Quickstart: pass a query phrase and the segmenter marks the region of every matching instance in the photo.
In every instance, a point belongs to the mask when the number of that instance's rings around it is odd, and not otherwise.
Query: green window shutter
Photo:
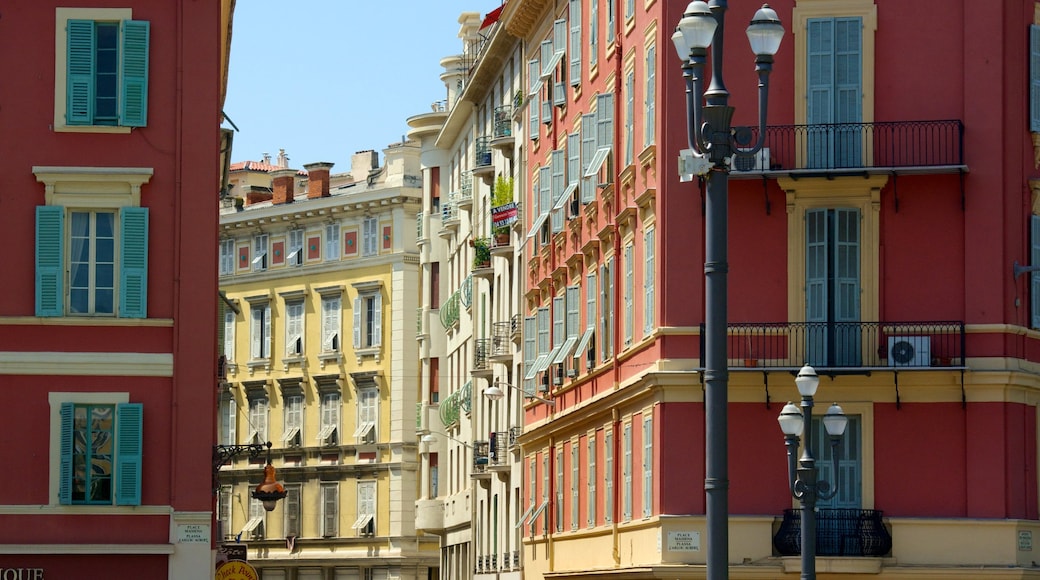
[[[834,334],[834,352],[836,362],[844,366],[861,366],[860,285],[860,215],[858,209],[843,208],[834,210],[834,235],[835,239],[833,272],[834,276],[834,321],[836,322]]]
[[[60,439],[59,499],[59,503],[63,505],[71,505],[71,499],[73,468],[73,423],[74,404],[66,402],[61,404],[60,411],[61,426]]]
[[[814,209],[806,211],[806,240],[805,289],[806,312],[805,319],[808,324],[806,335],[807,340],[805,362],[818,366],[825,364],[827,359],[826,346],[826,333],[828,290],[827,280],[829,264],[827,258],[827,209]]]
[[[1032,328],[1040,328],[1040,272],[1035,271],[1030,273],[1031,324]],[[1031,256],[1030,265],[1035,266],[1040,266],[1040,216],[1034,215],[1031,218]]]
[[[89,125],[93,123],[93,107],[95,87],[94,83],[95,55],[95,36],[94,22],[89,20],[69,20],[66,24],[67,46],[66,77],[66,124],[71,125]]]
[[[36,316],[43,317],[62,316],[64,301],[64,243],[64,226],[65,208],[60,206],[36,206],[36,285],[35,308]]]
[[[125,207],[120,210],[120,291],[119,316],[125,318],[145,318],[147,313],[147,266],[148,244],[148,209],[139,207]]]
[[[1030,115],[1030,132],[1040,132],[1040,26],[1031,24],[1029,33],[1030,43]]]
[[[122,28],[121,98],[120,115],[120,126],[140,127],[146,125],[147,115],[148,61],[148,50],[150,27],[149,21],[124,21]]]
[[[116,406],[116,466],[115,501],[116,505],[141,505],[141,475],[143,428],[143,406],[139,403],[123,403]]]

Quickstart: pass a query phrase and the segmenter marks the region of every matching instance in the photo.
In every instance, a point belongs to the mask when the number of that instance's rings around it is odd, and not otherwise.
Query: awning
[[[367,421],[361,423],[356,429],[352,436],[355,438],[363,438],[367,436],[369,432],[374,428],[374,422]]]

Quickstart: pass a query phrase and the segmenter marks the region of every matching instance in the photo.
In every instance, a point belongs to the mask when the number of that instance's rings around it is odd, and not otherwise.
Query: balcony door
[[[825,169],[863,167],[862,82],[862,40],[863,22],[861,17],[838,17],[834,18],[812,18],[807,21],[807,167]]]
[[[815,367],[861,367],[860,254],[860,211],[855,208],[814,208],[806,211],[806,262],[805,266],[806,314],[806,328],[805,361]]]
[[[840,451],[838,464],[839,476],[837,480],[838,492],[834,497],[828,500],[818,500],[817,508],[843,508],[860,509],[862,505],[862,462],[861,455],[862,419],[860,415],[848,415],[848,427],[838,446]],[[825,410],[821,402],[818,415],[814,417],[812,422],[813,436],[812,450],[818,470],[818,480],[825,481],[832,487],[835,483],[832,459],[832,448],[821,418]]]

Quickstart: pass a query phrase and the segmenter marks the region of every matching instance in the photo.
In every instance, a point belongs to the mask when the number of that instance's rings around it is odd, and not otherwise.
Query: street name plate
[[[700,552],[700,531],[669,531],[667,535],[667,549],[670,551],[685,551]]]

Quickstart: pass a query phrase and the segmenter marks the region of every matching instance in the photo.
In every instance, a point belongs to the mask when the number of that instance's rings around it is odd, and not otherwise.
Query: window
[[[570,484],[571,492],[571,512],[570,516],[571,530],[577,530],[578,526],[580,500],[579,487],[580,470],[579,451],[579,446],[575,440],[571,445],[571,480]]]
[[[542,521],[542,533],[545,534],[548,532],[548,514],[545,510],[548,505],[549,497],[550,480],[549,457],[549,452],[542,455],[542,502],[538,509],[532,517],[532,525],[542,513],[546,514]]]
[[[615,11],[614,0],[606,0],[606,3],[605,7],[607,19],[606,28],[607,26],[606,35],[606,42],[609,44],[614,42],[615,36]]]
[[[523,338],[523,351],[524,373],[525,377],[523,386],[525,394],[533,395],[535,391],[534,379],[531,370],[534,367],[537,354],[537,322],[535,317],[527,317],[524,319]]]
[[[269,238],[268,234],[259,234],[254,237],[254,256],[251,263],[253,272],[264,271],[268,268],[268,246]]]
[[[562,302],[558,306],[565,311],[564,322],[560,330],[564,338],[561,346],[557,354],[550,364],[557,365],[566,365],[568,359],[574,354],[580,335],[580,311],[581,303],[579,286],[567,286]],[[560,367],[560,373],[564,371],[564,366]]]
[[[540,122],[539,101],[542,84],[541,68],[538,59],[533,59],[528,62],[528,75],[529,123],[528,130],[529,138],[536,141],[539,137],[540,127]]]
[[[377,442],[378,400],[379,393],[377,387],[363,387],[358,389],[357,415],[357,427],[353,435],[359,444],[371,444]]]
[[[646,518],[652,516],[653,506],[653,424],[652,411],[644,412],[642,425],[643,429],[642,435],[643,439],[642,469],[643,473],[642,490],[642,496],[643,517]]]
[[[115,316],[123,318],[145,318],[147,309],[147,267],[148,209],[139,207],[68,211],[60,205],[37,206],[36,230],[36,316],[88,315]]]
[[[217,514],[218,536],[224,539],[233,538],[233,534],[231,534],[232,496],[232,485],[220,485],[217,501]]]
[[[358,481],[357,486],[357,518],[353,524],[352,529],[357,530],[358,536],[368,536],[375,535],[376,528],[375,524],[376,504],[376,481]]]
[[[254,498],[250,498],[248,512],[249,518],[239,533],[242,536],[253,539],[262,539],[265,537],[264,524],[266,517],[266,512],[261,501]]]
[[[293,229],[288,231],[289,237],[287,260],[288,265],[293,266],[298,266],[302,265],[304,258],[304,229]]]
[[[595,354],[594,335],[597,317],[597,294],[596,276],[594,272],[587,275],[585,288],[586,294],[586,325],[583,333],[577,343],[574,354],[575,358],[574,369],[578,368],[577,357],[586,356],[586,371],[591,371],[595,365]]]
[[[255,360],[269,359],[271,346],[271,310],[269,302],[265,302],[257,304],[251,304],[250,308],[251,316],[251,358]]]
[[[268,441],[268,399],[265,397],[254,397],[249,399],[249,420],[250,432],[248,437],[246,443],[250,444],[255,443],[264,443]]]
[[[219,443],[223,445],[233,445],[237,444],[236,430],[237,424],[237,406],[233,394],[229,391],[222,394],[220,399],[219,434]]]
[[[807,340],[806,351],[808,364],[816,366],[859,366],[861,362],[860,297],[860,211],[855,208],[816,208],[805,212],[806,230],[806,304]]]
[[[550,202],[552,211],[552,232],[555,234],[563,231],[564,220],[563,207],[566,202],[565,193],[567,193],[566,172],[568,162],[566,149],[557,149],[552,152],[551,157],[551,198]]]
[[[299,484],[290,484],[285,485],[286,495],[281,507],[283,515],[283,536],[287,538],[290,537],[297,537],[301,535],[301,502],[302,486]]]
[[[563,460],[564,456],[562,446],[556,450],[555,459],[555,495],[554,526],[556,532],[562,532],[563,528],[564,502],[565,493],[564,490],[564,464]]]
[[[229,275],[234,273],[235,243],[234,239],[229,238],[221,239],[219,245],[220,263],[220,267],[219,271],[220,275]]]
[[[581,41],[581,8],[582,0],[569,0],[569,11],[570,35],[569,39],[570,61],[570,84],[573,86],[579,86],[581,82],[581,54],[582,50]]]
[[[320,408],[321,428],[317,438],[320,444],[335,445],[338,441],[338,430],[340,422],[340,416],[341,398],[339,393],[333,392],[321,394]]]
[[[321,299],[322,311],[322,352],[338,352],[340,348],[341,314],[342,306],[342,300],[341,296],[323,295]]]
[[[116,505],[141,505],[141,472],[143,432],[143,406],[139,403],[106,404],[62,402],[60,406],[60,457],[59,502],[64,505],[77,504]]]
[[[630,19],[634,17],[635,7],[635,0],[625,0],[624,16],[626,20]]]
[[[359,293],[354,300],[354,335],[353,340],[355,349],[372,349],[380,347],[382,330],[382,299],[379,287],[370,290],[367,286],[363,289],[359,289]]]
[[[600,0],[590,0],[589,32],[590,55],[589,59],[590,67],[595,66],[598,60],[598,7]]]
[[[285,357],[298,357],[303,355],[304,351],[303,341],[304,331],[303,327],[304,321],[304,304],[303,300],[295,300],[285,304],[286,312],[285,331]]]
[[[631,519],[632,515],[632,504],[633,482],[632,473],[633,467],[632,448],[633,444],[632,437],[632,424],[629,422],[623,425],[622,435],[623,441],[623,456],[622,475],[623,479],[622,504],[622,513],[623,521],[627,521]]]
[[[644,112],[645,110],[644,127],[644,146],[648,146],[652,144],[655,138],[656,106],[656,46],[652,45],[647,48],[645,67]]]
[[[236,314],[232,309],[228,308],[224,314],[224,351],[225,361],[229,363],[235,361],[235,332]]]
[[[378,254],[378,219],[374,217],[366,217],[363,222],[363,256],[372,256]]]
[[[1030,132],[1040,132],[1040,25],[1030,25],[1029,36],[1030,40],[1029,69],[1030,91]]]
[[[807,85],[807,123],[812,126],[807,132],[809,167],[856,167],[862,165],[862,126],[862,38],[863,22],[861,17],[840,17],[836,18],[812,18],[808,20]]]
[[[282,441],[288,447],[301,445],[303,437],[303,395],[291,395],[284,397],[283,403],[283,430]]]
[[[59,8],[57,12],[56,35],[55,130],[66,131],[97,127],[141,127],[146,125],[147,119],[149,42],[150,22],[130,20],[130,9],[81,9]]]
[[[1029,274],[1030,278],[1031,322],[1031,328],[1040,328],[1040,271],[1034,271]],[[1029,264],[1033,266],[1040,266],[1040,216],[1033,214],[1030,218],[1030,260]]]
[[[325,228],[325,261],[334,261],[340,259],[340,247],[339,243],[340,235],[340,229],[339,224],[327,224]]]
[[[644,306],[643,310],[644,320],[644,333],[648,335],[652,332],[655,324],[655,275],[656,271],[655,262],[655,229],[649,228],[644,231],[644,264],[643,268],[644,276]]]
[[[625,117],[624,136],[625,142],[624,161],[623,166],[627,166],[633,163],[634,155],[634,120],[635,114],[634,103],[635,99],[634,97],[635,85],[634,70],[629,70],[625,77]]]
[[[601,335],[601,360],[607,361],[613,354],[613,339],[614,306],[613,283],[614,261],[612,257],[600,267],[600,287],[601,293],[599,301],[601,306],[600,311]]]
[[[590,164],[596,153],[596,139],[597,133],[595,129],[595,113],[581,115],[581,171],[579,176],[581,193],[581,201],[586,204],[596,200],[596,180],[586,176]]]
[[[339,483],[323,483],[320,488],[321,492],[321,502],[322,518],[321,533],[322,537],[334,537],[338,535],[339,505],[338,497]]]
[[[634,337],[634,245],[630,243],[624,247],[624,298],[624,343],[626,347],[632,344]]]
[[[596,525],[597,483],[596,462],[597,451],[596,444],[596,438],[594,434],[590,434],[587,439],[587,447],[586,451],[587,463],[586,467],[587,471],[587,526],[591,528]]]
[[[840,440],[838,486],[838,493],[829,500],[818,499],[817,506],[823,508],[847,508],[858,509],[863,507],[862,479],[863,475],[863,451],[860,446],[863,439],[863,418],[859,415],[848,415],[848,424],[845,433]],[[832,485],[836,482],[832,467],[832,451],[826,431],[820,416],[815,416],[812,421],[813,436],[812,441],[812,451],[819,471],[817,481],[825,481]]]
[[[603,476],[604,480],[604,520],[607,524],[613,522],[614,505],[613,498],[613,476],[614,464],[613,433],[608,427],[604,432],[604,472]]]

